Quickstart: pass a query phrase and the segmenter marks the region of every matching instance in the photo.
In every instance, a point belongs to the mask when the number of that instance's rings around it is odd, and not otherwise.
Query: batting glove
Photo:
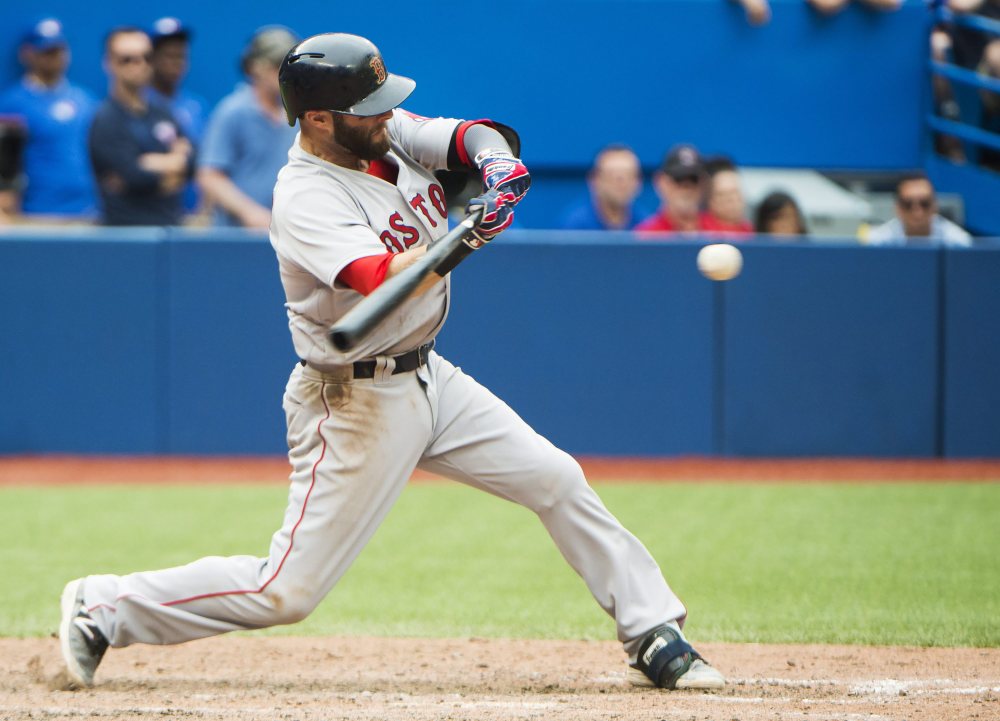
[[[498,191],[511,196],[510,205],[516,205],[524,196],[530,187],[531,181],[530,174],[520,159],[514,157],[509,151],[497,149],[486,149],[478,153],[474,158],[474,162],[481,172],[485,188]]]
[[[516,202],[512,193],[502,193],[496,190],[488,190],[481,195],[468,200],[466,211],[470,213],[481,207],[485,207],[484,215],[469,235],[465,236],[465,243],[474,250],[480,248],[513,223],[513,206]]]

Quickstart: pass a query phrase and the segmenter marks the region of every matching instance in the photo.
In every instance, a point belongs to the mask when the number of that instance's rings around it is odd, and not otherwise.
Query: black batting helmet
[[[293,126],[300,115],[309,110],[325,110],[357,116],[372,116],[381,114],[396,107],[408,97],[415,87],[415,80],[388,73],[378,48],[366,39],[355,35],[339,33],[328,33],[313,36],[295,45],[284,58],[279,71],[280,90],[289,124]]]

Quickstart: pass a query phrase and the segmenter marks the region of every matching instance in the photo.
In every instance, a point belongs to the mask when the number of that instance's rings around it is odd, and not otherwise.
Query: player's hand
[[[508,200],[510,193],[503,193],[491,189],[469,200],[466,211],[470,213],[481,207],[485,207],[484,215],[471,232],[464,240],[467,245],[474,249],[480,248],[491,240],[498,234],[510,226],[514,218],[513,203]]]
[[[482,175],[484,186],[487,190],[496,190],[508,196],[507,202],[512,206],[517,204],[524,197],[531,185],[531,180],[529,172],[522,162],[508,151],[499,149],[487,149],[478,153],[474,160]]]

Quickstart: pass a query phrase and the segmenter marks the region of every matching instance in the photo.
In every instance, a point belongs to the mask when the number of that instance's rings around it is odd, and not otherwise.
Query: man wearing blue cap
[[[87,153],[87,131],[97,103],[88,92],[68,82],[66,72],[70,59],[69,49],[60,21],[47,17],[32,25],[25,34],[19,49],[19,58],[26,71],[21,81],[0,95],[0,115],[13,116],[28,131],[23,153],[24,182],[18,187],[0,191],[0,208],[31,215],[87,217],[95,212],[95,191]]]
[[[153,72],[151,83],[147,90],[148,100],[168,107],[190,141],[196,146],[200,146],[205,125],[206,103],[202,98],[187,91],[181,86],[189,70],[189,55],[192,30],[175,17],[162,17],[154,23],[149,33],[153,49],[151,65]],[[187,211],[195,211],[200,201],[195,182],[189,182],[184,191],[184,206]]]
[[[153,75],[148,94],[151,100],[168,106],[190,140],[196,144],[200,143],[205,121],[205,101],[182,88],[182,83],[189,70],[189,50],[192,33],[190,28],[174,17],[163,17],[154,23],[150,32],[150,37],[153,49],[152,62]]]

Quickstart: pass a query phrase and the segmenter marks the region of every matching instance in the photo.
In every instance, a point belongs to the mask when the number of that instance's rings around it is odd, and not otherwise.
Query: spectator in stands
[[[924,244],[956,246],[967,246],[971,244],[971,237],[965,230],[937,213],[937,205],[934,187],[925,174],[917,173],[902,178],[896,187],[896,218],[870,230],[867,235],[867,243],[873,245],[891,245]]]
[[[20,212],[29,215],[85,217],[94,214],[96,206],[93,181],[86,153],[86,135],[97,103],[88,92],[70,83],[65,77],[71,55],[60,21],[48,17],[33,25],[24,36],[18,54],[25,71],[21,81],[0,95],[0,113],[23,128],[26,139],[17,162],[22,168],[25,182],[0,190],[0,207],[12,216]]]
[[[950,80],[943,75],[935,74],[931,76],[935,114],[950,121],[960,121],[960,110]],[[952,63],[952,40],[948,32],[943,27],[934,27],[930,35],[931,59],[939,63]],[[965,152],[959,137],[934,132],[934,148],[937,153],[956,163],[966,162]]]
[[[169,108],[189,139],[196,145],[200,142],[204,128],[206,103],[203,99],[183,89],[182,84],[189,70],[190,40],[193,32],[176,18],[164,17],[155,22],[150,33],[153,49],[152,62],[153,76],[148,92],[150,98]]]
[[[1000,138],[1000,93],[987,89],[980,89],[980,95],[982,106],[982,115],[981,124],[983,128],[995,134]],[[981,76],[995,80],[1000,80],[1000,38],[996,38],[989,43],[984,50],[983,55],[977,70]],[[1000,171],[1000,151],[983,146],[979,153],[979,161],[982,166],[995,170]]]
[[[183,214],[181,191],[193,172],[194,162],[193,147],[169,109],[150,100],[147,93],[152,74],[152,46],[149,36],[138,27],[121,27],[113,30],[106,36],[104,64],[110,80],[109,96],[97,110],[89,135],[90,154],[101,197],[101,221],[109,225],[167,225],[181,223]]]
[[[828,15],[836,14],[845,8],[851,0],[807,0],[818,12]],[[902,0],[862,0],[862,4],[879,11],[894,11],[899,9],[902,4]]]
[[[784,238],[790,238],[808,235],[808,229],[804,215],[794,197],[784,191],[773,191],[764,197],[756,208],[754,228],[756,233]]]
[[[969,69],[975,69],[982,59],[985,48],[993,36],[976,29],[956,25],[951,28],[954,61],[959,66]],[[995,20],[1000,20],[1000,0],[944,0],[944,4],[951,10],[958,14],[972,14]]]
[[[575,230],[629,230],[635,226],[639,218],[634,202],[642,188],[642,172],[638,157],[628,146],[620,144],[610,144],[599,151],[587,176],[588,197],[570,209],[560,224],[561,228]]]
[[[748,23],[755,26],[761,26],[767,24],[771,18],[771,9],[768,0],[733,0],[741,6],[744,12]]]
[[[17,116],[0,116],[0,225],[4,225],[12,222],[24,183],[23,162],[23,149],[26,141],[27,133],[22,117]]]
[[[653,176],[653,186],[662,203],[657,212],[637,225],[635,231],[642,233],[662,233],[697,234],[705,230],[705,214],[701,210],[707,184],[707,176],[703,160],[694,145],[680,144],[671,149],[664,159],[660,169]]]
[[[705,165],[709,179],[704,224],[706,232],[715,235],[725,236],[730,240],[737,240],[753,234],[753,227],[745,217],[746,205],[740,176],[736,166],[730,158],[720,157],[706,160]]]
[[[287,161],[287,154],[297,131],[288,125],[279,91],[278,70],[285,55],[299,39],[285,27],[269,26],[257,31],[243,51],[241,63],[249,84],[242,84],[231,94],[222,100],[210,118],[206,131],[197,178],[205,198],[216,206],[214,224],[266,229],[270,224],[272,194],[277,174]]]
[[[181,85],[189,70],[191,29],[173,17],[163,17],[154,23],[150,33],[153,49],[152,63],[153,73],[149,95],[151,99],[170,108],[172,113],[196,148],[200,145],[204,129],[206,104],[203,99],[185,90]],[[184,189],[184,208],[188,213],[197,210],[200,201],[196,182],[190,181]]]

